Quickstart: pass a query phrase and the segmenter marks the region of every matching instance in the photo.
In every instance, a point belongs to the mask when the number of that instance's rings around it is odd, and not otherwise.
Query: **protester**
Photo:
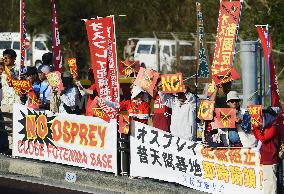
[[[2,88],[3,94],[2,92],[1,111],[6,114],[3,114],[4,120],[6,122],[5,126],[6,134],[8,131],[9,139],[9,148],[12,149],[12,122],[13,104],[16,103],[21,103],[20,98],[16,93],[13,87],[12,86],[11,79],[18,79],[20,73],[16,70],[15,65],[15,61],[17,56],[15,51],[12,49],[7,49],[3,51],[3,57],[0,61],[0,63],[2,62],[3,63],[6,70],[2,73],[1,78],[2,84]],[[7,144],[6,142],[2,144]]]
[[[260,149],[260,164],[262,164],[263,178],[264,194],[277,194],[277,174],[278,164],[280,163],[280,159],[278,153],[280,146],[280,133],[277,124],[277,113],[270,107],[263,111],[263,120],[264,124],[262,128],[257,122],[256,126],[253,126],[253,132],[256,138],[262,142]]]
[[[50,71],[50,69],[48,65],[40,65],[38,69],[38,75],[41,82],[40,86],[39,99],[41,103],[40,104],[40,108],[42,109],[49,110],[50,108],[50,102],[52,95],[52,91],[51,86],[50,86],[46,76]]]
[[[224,83],[215,85],[215,89],[213,93],[211,95],[209,99],[211,100],[209,101],[215,101],[215,108],[229,108],[227,103],[226,101],[227,95],[231,90],[231,88],[232,82],[228,82]],[[210,122],[211,129],[210,134],[208,134],[213,136],[213,138],[210,137],[208,138],[209,142],[215,145],[228,147],[229,146],[228,141],[228,130],[226,129],[216,129],[214,123],[214,121],[213,120],[211,124]],[[236,134],[232,132],[231,135],[232,141],[234,137],[236,141],[239,138],[236,136],[232,136]],[[205,125],[208,126],[210,125]]]
[[[253,134],[252,134],[250,129],[247,129],[243,130],[242,126],[244,126],[246,125],[242,123],[246,121],[244,121],[243,118],[245,111],[245,110],[240,108],[240,102],[241,100],[238,95],[236,91],[230,91],[227,95],[227,106],[228,104],[229,108],[233,108],[236,109],[237,113],[237,115],[236,128],[232,129],[228,129],[228,136],[231,146],[240,147],[240,146],[247,147],[254,147],[257,145],[257,141]],[[249,127],[247,124],[246,126]]]
[[[129,116],[133,118],[133,120],[138,121],[142,123],[147,124],[148,122],[150,111],[150,107],[148,103],[147,99],[145,99],[148,94],[141,88],[138,86],[134,85],[131,92],[131,100],[126,100],[119,102],[121,103],[114,102],[110,102],[105,99],[103,99],[107,106],[109,106],[115,108],[120,109],[120,111],[126,110],[129,114]]]
[[[193,140],[196,132],[196,125],[195,106],[196,106],[195,102],[195,98],[193,94],[189,92],[189,88],[187,86],[187,90],[184,92],[180,92],[175,95],[171,94],[164,94],[160,91],[158,92],[161,99],[163,103],[167,106],[172,109],[171,121],[170,130],[173,135],[181,138],[189,140]]]
[[[76,79],[76,84],[82,97],[82,98],[87,97],[88,97],[86,105],[86,109],[87,110],[89,106],[90,106],[92,102],[98,94],[96,88],[95,80],[94,79],[94,75],[92,69],[89,69],[88,74],[88,80],[90,80],[92,84],[91,85],[88,89],[84,88],[78,79],[77,81]],[[88,116],[92,116],[87,112],[86,110],[86,114]]]
[[[42,56],[42,65],[46,65],[49,66],[50,70],[50,71],[54,71],[53,58],[52,53],[48,52],[49,53],[44,53]]]
[[[1,111],[0,112],[0,152],[2,153],[6,151],[7,150],[8,142],[8,136],[7,132],[5,128],[4,121],[3,123],[4,119]],[[0,63],[0,77],[2,74],[4,69],[4,65],[2,60]],[[0,80],[0,102],[1,104],[2,96],[2,89],[1,78]]]
[[[219,84],[215,86],[215,89],[213,93],[211,94],[210,99],[211,101],[215,101],[215,108],[228,108],[228,105],[226,103],[226,96],[231,90],[232,82],[228,82],[220,84]]]
[[[153,127],[160,129],[167,132],[170,132],[171,116],[172,113],[170,108],[165,105],[161,100],[160,96],[157,94],[155,98],[154,107],[153,123]]]
[[[39,96],[40,89],[41,85],[41,81],[39,79],[37,69],[36,67],[27,67],[26,75],[26,79],[31,82],[33,91],[34,91],[37,96]]]
[[[63,90],[60,95],[60,100],[59,113],[78,114],[80,113],[79,108],[79,101],[80,103],[79,96],[79,92],[77,88],[73,83],[73,79],[70,73],[68,72],[64,72],[62,75],[62,81],[64,89]]]

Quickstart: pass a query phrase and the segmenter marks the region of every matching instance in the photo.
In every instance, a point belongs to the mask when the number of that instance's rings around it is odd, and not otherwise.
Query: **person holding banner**
[[[280,146],[280,132],[277,125],[277,121],[278,113],[274,111],[271,107],[267,107],[269,108],[263,110],[263,126],[257,123],[253,127],[253,132],[256,138],[262,142],[260,149],[260,162],[262,165],[263,174],[263,178],[264,194],[277,194],[277,179],[278,165],[280,162],[279,154],[278,154]]]
[[[68,72],[64,72],[62,75],[62,81],[64,89],[63,90],[60,95],[60,102],[59,109],[59,113],[78,114],[80,114],[79,105],[80,102],[79,97],[79,92],[77,88],[77,87],[74,86],[73,81],[72,75]]]
[[[16,70],[15,65],[15,61],[17,56],[16,52],[12,49],[7,49],[3,51],[3,58],[0,59],[0,64],[1,62],[4,66],[5,70],[2,74],[1,76],[3,96],[1,103],[1,111],[5,113],[11,113],[9,114],[3,114],[5,123],[6,122],[12,122],[13,105],[15,103],[21,103],[20,96],[18,95],[17,94],[12,86],[12,79],[18,79],[20,73]],[[9,146],[11,149],[12,145],[12,125],[8,124],[8,126],[6,123],[5,128],[5,133],[9,132]],[[8,138],[5,142],[5,143],[8,148]]]
[[[88,72],[88,80],[90,80],[92,84],[91,85],[88,89],[83,87],[80,81],[75,79],[75,82],[77,86],[82,97],[88,97],[86,107],[85,106],[86,110],[89,108],[92,102],[98,94],[96,87],[95,81],[94,79],[94,75],[92,69],[90,68]],[[86,115],[89,116],[92,116],[90,115],[89,115],[87,111],[86,111]]]
[[[230,142],[229,142],[233,147],[235,146],[240,147],[240,146],[248,148],[249,147],[256,147],[257,143],[257,141],[254,136],[251,132],[250,130],[246,130],[246,133],[243,129],[242,126],[245,126],[244,124],[242,125],[242,122],[244,122],[243,117],[245,113],[245,110],[240,108],[240,102],[241,100],[238,95],[236,91],[230,91],[227,95],[227,105],[231,108],[237,109],[235,110],[237,111],[236,128],[234,129],[228,129],[228,137]]]
[[[110,102],[104,99],[103,100],[106,105],[115,108],[120,109],[120,111],[126,110],[129,114],[129,116],[133,118],[133,120],[146,124],[148,123],[149,116],[150,112],[150,108],[149,104],[147,100],[145,100],[145,95],[148,95],[143,89],[138,86],[134,85],[131,92],[131,100],[124,100],[119,103],[115,102]]]
[[[188,140],[193,140],[196,132],[195,100],[195,96],[191,93],[189,92],[189,88],[187,87],[185,92],[180,92],[175,95],[171,94],[165,94],[160,91],[158,92],[161,99],[163,103],[167,106],[172,109],[170,132],[175,136]]]
[[[47,65],[40,65],[38,69],[38,75],[41,82],[40,90],[39,94],[39,99],[41,102],[40,108],[42,109],[49,110],[50,108],[50,102],[52,95],[52,90],[47,79],[47,75],[50,71],[50,67]]]

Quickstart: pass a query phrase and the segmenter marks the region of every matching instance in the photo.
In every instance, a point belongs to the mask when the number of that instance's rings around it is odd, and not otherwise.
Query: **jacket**
[[[255,127],[253,131],[254,134],[256,138],[262,142],[261,148],[260,149],[260,153],[261,157],[260,162],[261,164],[266,165],[278,164],[280,161],[279,154],[280,140],[279,131],[276,124],[278,122],[276,121],[271,122],[271,123],[264,127],[263,131],[260,130],[260,127]]]

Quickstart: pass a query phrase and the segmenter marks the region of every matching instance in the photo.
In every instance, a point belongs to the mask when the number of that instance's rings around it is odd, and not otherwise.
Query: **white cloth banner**
[[[134,121],[132,124],[130,142],[131,154],[130,175],[133,176],[147,177],[177,183],[198,190],[210,193],[223,194],[238,194],[242,193],[247,194],[251,194],[262,193],[262,172],[259,163],[259,153],[250,149],[230,148],[205,148],[202,144],[177,137],[150,126]]]
[[[12,154],[13,156],[29,158],[53,162],[65,164],[92,169],[109,172],[117,173],[117,129],[116,120],[111,120],[109,123],[99,118],[87,116],[66,114],[55,114],[49,111],[36,111],[19,104],[14,104],[13,115],[13,147]]]

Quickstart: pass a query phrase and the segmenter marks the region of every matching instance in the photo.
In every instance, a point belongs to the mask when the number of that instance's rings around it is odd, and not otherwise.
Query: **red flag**
[[[216,85],[221,84],[235,80],[240,78],[240,76],[236,70],[235,68],[230,68],[226,70],[218,73],[218,74],[213,75],[213,79]]]
[[[118,76],[116,56],[115,37],[114,24],[113,17],[109,16],[110,17],[99,18],[85,21],[88,37],[91,57],[92,67],[94,74],[96,82],[97,89],[100,97],[112,101],[119,102],[119,91]]]
[[[21,0],[20,4],[21,6],[20,24],[21,28],[20,29],[20,34],[21,38],[20,41],[21,57],[21,66],[22,68],[25,64],[24,65],[26,53],[26,40],[27,42],[26,37],[26,5],[25,0]]]
[[[215,47],[213,60],[212,65],[212,74],[216,74],[221,71],[225,70],[231,67],[233,63],[233,61],[235,46],[239,24],[240,12],[241,14],[242,1],[236,0],[238,1],[220,1],[220,7],[219,14],[217,31]]]
[[[216,114],[215,121],[215,127],[218,128],[236,128],[235,121],[236,123],[236,109],[230,108],[216,108],[215,110]]]
[[[146,69],[142,67],[140,67],[140,69],[138,73],[137,77],[134,82],[134,84],[140,87],[147,92],[152,96],[153,96],[154,90],[155,85],[159,76],[159,73],[151,69]]]
[[[281,133],[282,141],[284,141],[284,118],[283,114],[284,114],[282,106],[280,99],[279,89],[278,82],[276,75],[276,71],[275,66],[273,62],[271,54],[272,48],[272,39],[270,35],[268,33],[267,29],[262,26],[257,26],[257,30],[262,46],[266,63],[269,67],[270,71],[270,83],[271,87],[270,91],[271,95],[271,106],[280,108],[280,114],[279,112],[278,122]]]
[[[55,70],[56,71],[62,71],[62,52],[60,43],[59,32],[59,26],[57,18],[57,14],[55,4],[55,0],[50,0],[51,5],[52,9],[52,32],[53,38],[52,36],[53,42],[53,62]]]
[[[220,0],[220,7],[219,12],[217,32],[213,59],[211,67],[212,75],[216,74],[225,70],[229,68],[233,65],[233,61],[235,53],[235,48],[238,32],[239,25],[242,6],[242,0],[226,1]],[[208,93],[209,97],[213,92],[212,89],[214,89],[214,80],[208,88]]]

